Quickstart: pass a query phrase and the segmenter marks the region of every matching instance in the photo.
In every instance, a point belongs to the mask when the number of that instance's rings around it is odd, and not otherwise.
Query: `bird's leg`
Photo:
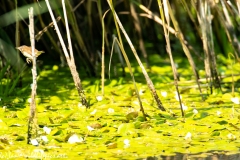
[[[26,58],[27,63],[30,64],[31,63],[31,59],[30,58]]]

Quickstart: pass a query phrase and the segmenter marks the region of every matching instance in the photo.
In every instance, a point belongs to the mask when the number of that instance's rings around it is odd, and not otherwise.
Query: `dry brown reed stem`
[[[186,42],[184,36],[182,32],[174,15],[170,5],[168,1],[167,0],[168,11],[169,9],[169,14],[171,18],[171,20],[175,29],[176,30],[178,31],[176,35],[176,36],[179,40],[182,46],[182,48],[189,62],[194,74],[196,80],[196,84],[200,87],[198,87],[200,93],[202,97],[202,100],[204,100],[204,98],[202,94],[201,88],[198,80],[199,78],[199,76],[194,62],[190,52],[186,44]]]
[[[104,25],[104,29],[102,33],[104,33],[102,38],[105,38],[101,40],[105,43],[103,44],[106,45],[106,50],[107,48],[108,53],[110,53],[110,48],[111,48],[109,44],[109,41],[107,36],[107,32],[105,32],[106,28],[105,29],[105,24],[102,24],[103,22],[103,16],[107,14],[107,12],[111,9],[106,10],[104,14],[102,14],[102,10],[101,1],[97,1],[97,6],[98,10],[100,17],[99,15],[100,20],[102,25]],[[103,29],[103,26],[102,27]]]
[[[75,65],[74,63],[75,63],[73,52],[71,40],[69,28],[67,15],[66,10],[65,4],[65,0],[62,0],[63,9],[64,13],[65,22],[67,35],[68,44],[68,48],[70,53],[70,58],[71,62]]]
[[[83,54],[84,55],[79,55],[84,58],[84,63],[88,64],[86,65],[87,69],[91,75],[91,76],[95,76],[96,74],[95,70],[94,69],[94,65],[92,61],[91,52],[88,51],[87,46],[84,41],[84,39],[81,33],[81,31],[79,25],[78,27],[79,23],[74,13],[75,12],[69,12],[69,16],[71,17],[71,21],[70,23],[72,27],[72,31],[74,32],[76,41],[74,42],[79,45],[74,45],[81,48],[80,49]],[[67,0],[66,3],[69,10],[71,11],[73,10],[71,4],[69,0]]]
[[[102,64],[101,79],[102,89],[101,87],[102,91],[102,96],[104,96],[104,89],[105,73],[105,62],[104,64],[105,60],[105,44],[104,46],[105,42],[105,37],[104,39],[105,35],[105,28],[104,19],[106,15],[109,10],[106,11],[102,17],[102,14],[101,9],[100,2],[98,2],[98,6],[99,14],[101,15],[102,19],[101,18],[102,30],[102,34],[103,32],[102,37],[102,58],[101,56]]]
[[[130,12],[133,19],[133,23],[137,33],[139,42],[139,48],[145,60],[147,68],[151,68],[150,67],[148,59],[148,56],[145,48],[144,43],[142,36],[142,33],[140,21],[138,17],[138,15],[135,9],[135,5],[134,7],[133,3],[130,2]]]
[[[163,25],[163,22],[162,21],[156,14],[152,13],[149,9],[144,6],[140,4],[135,1],[133,1],[137,6],[138,4],[138,7],[142,10],[148,14],[141,14],[139,15],[144,16],[154,20],[155,21],[160,24]],[[176,31],[170,26],[166,26],[168,25],[164,26],[169,30],[169,32],[175,35],[176,33]]]
[[[120,48],[122,46],[123,48],[123,45],[121,37],[119,30],[119,28],[120,28],[126,39],[136,59],[139,65],[146,80],[148,86],[156,102],[159,109],[163,111],[165,111],[166,110],[162,104],[153,84],[147,73],[147,72],[144,67],[134,47],[123,26],[118,16],[114,10],[113,6],[112,5],[109,0],[107,0],[108,3],[112,11],[114,19],[116,26],[115,24],[118,34],[118,35],[120,46],[119,44]]]
[[[78,72],[77,72],[74,60],[71,43],[70,34],[68,25],[67,20],[67,16],[66,11],[65,4],[64,0],[62,0],[64,14],[65,22],[67,33],[68,42],[70,42],[69,45],[69,49],[71,46],[70,52],[70,56],[67,50],[66,46],[64,42],[56,21],[54,16],[50,5],[48,0],[45,0],[51,17],[54,24],[54,26],[58,36],[63,50],[72,75],[73,77],[74,83],[79,95],[83,105],[84,105],[88,108],[89,107],[82,87],[80,78]]]
[[[37,77],[36,62],[35,47],[34,29],[34,19],[33,14],[33,10],[32,6],[29,10],[29,22],[30,20],[29,29],[30,37],[32,52],[32,58],[33,56],[32,63],[33,64],[32,71],[32,75],[33,79],[32,88],[31,100],[30,107],[30,112],[28,124],[28,136],[27,141],[28,145],[30,143],[32,138],[36,138],[38,134],[37,132],[38,132],[37,118],[36,111],[36,104],[35,100],[37,93],[36,91],[37,87]]]
[[[65,23],[67,33],[68,45],[70,52],[70,61],[71,62],[67,61],[69,65],[74,81],[76,87],[79,95],[81,99],[83,106],[84,104],[87,108],[89,107],[87,102],[86,99],[82,86],[80,78],[76,68],[74,57],[73,53],[71,40],[69,28],[67,15],[66,13],[65,0],[62,0],[63,9],[64,13]],[[65,55],[66,57],[66,54]]]
[[[119,29],[118,24],[121,25],[120,27],[122,27],[121,30],[122,28],[125,33],[125,31],[121,24],[121,23],[116,15],[115,11],[112,4],[112,0],[111,3],[109,0],[107,1],[110,7],[113,14],[115,24],[120,42],[119,42],[117,38],[113,35],[113,42],[111,54],[113,52],[113,48],[115,48],[115,47],[120,49],[125,60],[129,70],[129,72],[132,78],[135,90],[138,100],[140,108],[141,113],[142,112],[144,120],[147,121],[146,116],[142,103],[138,90],[135,80],[132,70],[130,62],[126,53],[124,49],[122,41],[121,36]],[[119,47],[116,47],[115,42],[117,43]],[[109,67],[110,69],[110,64]],[[126,34],[125,36],[127,36]]]
[[[80,5],[84,3],[85,0],[83,0],[79,2],[72,10],[72,12],[76,12],[75,11]]]
[[[81,48],[81,49],[83,53],[86,57],[85,58],[89,59],[87,60],[91,59],[89,57],[90,55],[84,42],[83,38],[79,29],[78,22],[74,13],[73,12],[69,12],[69,13],[71,17],[71,19],[72,23],[71,21],[73,31],[74,31],[77,41],[77,42]],[[70,1],[66,1],[67,5],[68,6],[71,11],[72,9],[72,7]]]
[[[105,73],[105,62],[104,64],[105,60],[105,43],[104,39],[105,35],[105,29],[104,18],[106,14],[108,11],[105,12],[103,16],[101,6],[101,1],[97,1],[97,5],[99,14],[99,17],[101,17],[100,21],[101,19],[102,31],[102,53],[101,58],[102,62],[100,63],[102,63],[101,68],[102,66],[101,70],[102,68],[101,73],[101,86],[102,96],[104,96],[104,89]]]
[[[209,86],[211,94],[213,91],[212,85],[212,81],[216,86],[216,83],[221,90],[220,80],[218,78],[215,55],[214,48],[212,32],[212,26],[211,9],[209,3],[206,1],[199,1],[199,11],[198,18],[201,30],[202,36],[203,46],[205,57],[204,62],[207,81],[210,80]]]
[[[184,113],[183,108],[179,91],[178,86],[178,82],[177,71],[174,63],[172,54],[171,50],[171,46],[169,36],[169,30],[167,30],[167,26],[170,26],[170,21],[169,12],[170,8],[168,8],[167,2],[164,0],[162,1],[158,0],[158,3],[161,17],[163,25],[162,25],[164,30],[164,34],[167,46],[166,45],[166,49],[170,59],[172,70],[174,77],[174,83],[177,93],[177,94],[179,101],[181,111],[182,115],[182,117],[184,117]],[[167,22],[165,26],[165,18]]]
[[[63,57],[64,57],[64,56],[61,49],[59,47],[57,43],[58,42],[54,40],[54,36],[52,36],[50,32],[48,30],[50,26],[50,24],[52,24],[51,26],[52,28],[53,22],[51,22],[46,28],[46,24],[45,24],[41,15],[38,15],[38,18],[42,28],[44,29],[42,30],[35,35],[36,42],[37,41],[39,41],[44,33],[46,34],[50,41],[50,42],[53,46],[53,48],[57,50],[57,51],[60,55],[61,66],[65,66],[65,59],[61,58]],[[47,47],[45,49],[46,53],[51,53],[51,50],[53,50],[49,47]],[[41,41],[43,42],[45,46],[49,46],[48,45],[46,41]],[[56,21],[58,22],[61,18],[62,17],[58,17]]]
[[[138,5],[140,9],[141,9],[147,13],[147,15],[145,14],[140,14],[144,16],[152,19],[158,23],[164,26],[168,31],[169,32],[173,34],[180,40],[183,50],[186,55],[194,73],[196,80],[196,82],[199,87],[198,86],[201,96],[202,94],[202,93],[199,82],[198,83],[199,76],[196,69],[193,59],[188,48],[188,46],[190,47],[192,46],[189,46],[187,41],[185,40],[183,35],[172,13],[173,12],[169,12],[175,28],[175,30],[168,25],[164,25],[162,20],[156,15],[154,14],[148,9],[144,6],[140,4],[135,1],[132,1],[137,5]],[[204,99],[203,97],[202,95],[202,99]],[[177,30],[178,32],[174,31]]]
[[[148,120],[146,118],[146,116],[142,103],[138,90],[135,80],[131,66],[130,62],[125,51],[123,46],[121,46],[121,45],[117,39],[118,38],[114,37],[113,42],[112,50],[113,52],[113,48],[117,45],[118,45],[120,50],[121,50],[123,56],[129,69],[129,72],[132,78],[136,94],[139,102],[140,110],[142,112],[144,119],[144,121]],[[117,44],[114,43],[116,42]]]
[[[192,14],[193,10],[192,12],[193,8],[196,13],[196,11],[195,6],[193,1],[191,1],[191,3],[186,2],[185,0],[181,0],[181,2],[184,8],[187,12],[189,17],[194,25],[194,27],[197,31],[198,35],[201,36],[201,32],[199,28],[199,24],[198,26],[196,19],[194,17],[193,12]],[[189,8],[188,4],[189,4],[193,7],[191,8]]]
[[[234,31],[234,26],[233,24],[230,16],[226,6],[225,4],[226,2],[222,0],[220,0],[222,6],[222,10],[224,14],[225,19],[224,19],[223,23],[224,23],[231,36],[229,37],[229,41],[230,41],[235,54],[236,59],[239,60],[240,48],[240,44],[236,34],[236,31]]]
[[[138,5],[141,7],[139,8],[146,12],[148,13],[140,13],[139,15],[143,17],[146,17],[153,20],[159,24],[163,25],[163,23],[161,19],[156,15],[149,10],[145,7],[141,5]],[[202,57],[200,57],[199,53],[190,45],[189,44],[185,39],[184,41],[185,45],[196,54],[199,58],[200,59],[202,60]],[[176,36],[177,32],[170,26],[165,26],[168,30],[168,31]]]

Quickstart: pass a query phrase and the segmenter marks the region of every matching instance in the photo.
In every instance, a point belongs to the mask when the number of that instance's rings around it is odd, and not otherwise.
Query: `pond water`
[[[235,97],[233,97],[229,85],[232,79],[231,77],[224,79],[222,88],[223,92],[214,91],[213,94],[207,94],[206,88],[202,90],[205,95],[205,101],[202,100],[197,87],[188,87],[194,84],[187,83],[188,88],[183,88],[186,86],[179,86],[185,115],[186,116],[182,117],[178,99],[176,97],[175,88],[170,77],[161,77],[153,72],[169,72],[169,68],[164,70],[160,67],[155,67],[151,76],[160,99],[167,111],[165,112],[159,110],[142,76],[136,79],[140,97],[148,120],[144,121],[143,115],[140,110],[139,103],[131,78],[118,78],[105,81],[105,93],[103,97],[101,93],[100,79],[84,79],[82,82],[88,102],[90,105],[90,109],[86,109],[79,101],[79,97],[70,74],[68,70],[60,69],[57,71],[49,69],[42,70],[39,74],[37,96],[36,100],[38,113],[39,135],[36,140],[40,143],[35,146],[26,144],[26,140],[27,122],[29,114],[29,99],[31,91],[30,85],[32,82],[30,78],[23,80],[23,89],[16,89],[15,96],[1,97],[0,122],[0,155],[13,156],[21,155],[27,157],[32,154],[44,157],[61,155],[66,158],[70,159],[74,158],[87,159],[143,159],[190,160],[194,159],[199,160],[227,160],[240,159],[239,152],[240,143],[239,134],[240,110],[239,101],[239,88],[236,88]],[[233,98],[238,100],[235,102]]]

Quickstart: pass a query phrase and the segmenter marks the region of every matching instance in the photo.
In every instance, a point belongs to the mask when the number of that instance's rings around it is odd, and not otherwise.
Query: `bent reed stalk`
[[[75,63],[72,48],[70,34],[69,29],[67,17],[66,11],[65,4],[64,0],[62,0],[62,2],[64,14],[66,28],[68,41],[69,45],[70,55],[69,54],[66,47],[56,21],[54,16],[50,5],[48,0],[45,0],[51,17],[58,36],[60,42],[63,50],[72,75],[73,77],[74,83],[80,97],[82,104],[83,105],[87,107],[85,108],[89,108],[89,106],[86,99],[85,94],[82,87],[80,78],[78,72],[77,72]]]

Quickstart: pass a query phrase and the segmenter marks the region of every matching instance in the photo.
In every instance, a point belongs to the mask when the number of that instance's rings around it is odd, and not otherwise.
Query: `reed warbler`
[[[26,57],[28,57],[26,59],[27,63],[31,63],[31,62],[33,59],[32,52],[32,48],[28,46],[24,45],[23,46],[17,47],[15,48],[19,50],[20,50],[21,53]],[[35,54],[36,58],[43,53],[45,52],[43,51],[38,51],[36,48],[35,50]]]

